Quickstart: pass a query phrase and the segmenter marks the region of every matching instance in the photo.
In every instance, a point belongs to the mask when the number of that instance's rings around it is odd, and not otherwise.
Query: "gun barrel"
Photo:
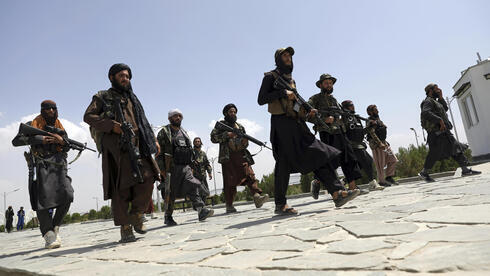
[[[269,147],[263,142],[247,134],[240,131],[239,129],[233,128],[219,121],[217,121],[217,124],[224,129],[228,131],[233,132],[239,136],[244,138],[262,147],[265,147],[271,150],[273,150]]]

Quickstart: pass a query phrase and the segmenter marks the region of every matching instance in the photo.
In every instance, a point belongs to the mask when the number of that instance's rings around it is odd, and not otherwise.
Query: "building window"
[[[462,102],[465,115],[469,127],[477,125],[479,121],[479,119],[474,102],[471,92],[467,97],[464,98]]]

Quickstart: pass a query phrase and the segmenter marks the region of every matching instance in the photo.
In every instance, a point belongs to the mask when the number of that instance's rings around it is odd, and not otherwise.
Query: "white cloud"
[[[4,115],[4,113],[2,112],[0,112],[0,117],[1,119]]]
[[[29,197],[27,187],[27,168],[23,154],[23,152],[28,150],[28,147],[13,147],[11,142],[17,133],[20,122],[26,122],[35,118],[39,114],[31,114],[21,118],[21,119],[0,128],[0,163],[3,164],[0,179],[0,191],[2,192],[20,188],[20,190],[8,196],[7,200],[7,204],[13,206],[15,210],[20,206],[24,206],[26,210],[30,210]],[[84,151],[81,156],[76,162],[69,166],[68,174],[72,177],[72,182],[75,192],[75,199],[69,212],[85,212],[95,207],[95,201],[93,197],[102,198],[102,183],[101,160],[97,156],[99,154],[88,151]],[[87,124],[83,122],[77,124],[65,119],[59,118],[70,138],[86,144],[95,150],[95,145],[90,135],[89,128]],[[71,162],[78,152],[70,150],[68,160]],[[1,205],[3,209],[3,197]]]

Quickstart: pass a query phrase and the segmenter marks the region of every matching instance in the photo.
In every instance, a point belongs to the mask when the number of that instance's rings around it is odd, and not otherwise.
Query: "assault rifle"
[[[72,139],[68,138],[65,131],[61,129],[51,126],[46,126],[45,129],[47,130],[42,130],[31,126],[27,124],[21,123],[19,127],[18,137],[25,137],[18,140],[15,137],[12,142],[14,146],[22,146],[27,144],[26,139],[29,137],[37,135],[46,136],[52,136],[52,134],[57,134],[61,136],[66,146],[74,150],[78,150],[78,155],[68,164],[71,164],[76,161],[84,150],[89,150],[95,152],[95,150],[90,148],[86,146],[86,143],[82,143]],[[26,155],[26,161],[28,158]]]
[[[347,118],[348,121],[352,121],[352,118],[355,117],[366,122],[368,121],[368,119],[357,114],[350,113],[350,112],[338,107],[329,107],[321,109],[320,109],[317,111],[321,114],[332,115],[336,116],[340,116],[344,118]]]
[[[135,137],[135,133],[131,124],[125,120],[120,101],[113,105],[115,106],[116,116],[120,118],[121,122],[121,128],[122,132],[120,140],[120,146],[123,151],[128,151],[130,159],[130,163],[133,177],[140,183],[143,183],[143,176],[141,172],[142,162],[140,153],[138,148],[133,144],[133,140]]]
[[[297,89],[292,87],[286,80],[280,76],[274,81],[276,85],[292,92],[293,92],[296,97],[297,102],[304,108],[306,112],[310,112],[314,108],[298,93]],[[326,122],[322,119],[319,112],[318,111],[315,115],[314,119],[314,123],[319,125],[323,128],[328,129],[330,129],[330,125],[329,127]]]
[[[267,144],[247,134],[240,130],[241,129],[231,127],[219,121],[216,122],[215,128],[224,130],[226,131],[235,133],[238,137],[247,139],[248,140],[260,146],[260,147],[264,147],[270,150],[272,150],[271,148],[266,145]]]
[[[71,149],[78,150],[78,151],[89,150],[95,152],[95,150],[90,148],[86,146],[86,142],[85,144],[66,137],[66,133],[64,130],[50,126],[45,127],[46,131],[31,126],[23,123],[21,123],[19,127],[19,134],[28,137],[37,135],[48,136],[52,136],[52,134],[56,134],[60,135],[63,139],[66,145]],[[13,146],[18,146],[17,144]]]

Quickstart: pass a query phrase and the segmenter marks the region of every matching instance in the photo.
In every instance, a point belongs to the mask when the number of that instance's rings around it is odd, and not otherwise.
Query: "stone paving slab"
[[[119,244],[119,229],[110,221],[72,224],[61,227],[62,248],[51,250],[43,249],[44,242],[37,229],[0,235],[0,275],[160,275],[165,274],[190,275],[307,275],[428,275],[444,273],[444,275],[490,275],[490,164],[483,164],[474,168],[485,172],[479,176],[464,178],[453,176],[439,178],[436,183],[414,182],[406,183],[362,196],[341,208],[336,208],[328,195],[321,195],[320,199],[314,200],[308,196],[296,197],[288,202],[300,211],[300,215],[293,217],[280,217],[273,214],[273,202],[266,203],[262,208],[257,209],[251,204],[237,205],[238,213],[227,215],[223,208],[217,208],[214,216],[203,222],[197,222],[197,213],[190,211],[176,213],[175,219],[180,225],[173,227],[164,227],[162,217],[147,221],[148,234],[137,235],[138,241],[130,244]]]

